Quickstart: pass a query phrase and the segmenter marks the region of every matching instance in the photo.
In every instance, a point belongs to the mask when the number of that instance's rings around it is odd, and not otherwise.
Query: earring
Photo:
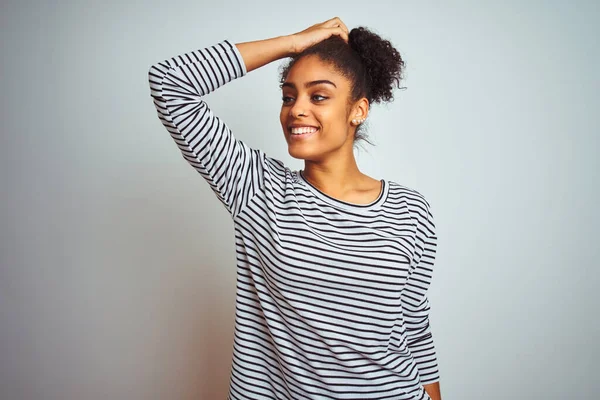
[[[356,119],[353,119],[352,122],[354,125],[358,125],[364,122],[365,120],[364,118],[360,119],[360,118]]]

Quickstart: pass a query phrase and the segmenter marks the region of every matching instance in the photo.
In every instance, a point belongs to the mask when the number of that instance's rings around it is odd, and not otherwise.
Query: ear
[[[363,97],[356,102],[353,106],[350,113],[348,123],[351,125],[356,126],[363,122],[367,118],[369,110],[369,103],[367,99]]]

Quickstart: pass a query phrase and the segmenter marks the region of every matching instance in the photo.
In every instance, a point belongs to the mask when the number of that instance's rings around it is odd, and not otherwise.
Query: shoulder
[[[386,180],[389,186],[389,196],[398,200],[404,200],[404,202],[408,208],[412,218],[416,222],[419,229],[423,231],[429,236],[435,235],[435,226],[431,206],[427,198],[420,190],[400,184],[394,181]]]
[[[296,170],[291,169],[286,163],[279,159],[270,155],[264,154],[264,158],[265,162],[266,170],[265,172],[275,181],[280,182],[281,184],[290,183],[288,182],[297,183],[299,180],[298,175]]]
[[[391,180],[386,180],[389,186],[390,195],[391,194],[397,198],[404,198],[409,206],[425,212],[430,209],[430,205],[424,194],[422,192],[410,187],[403,185]]]

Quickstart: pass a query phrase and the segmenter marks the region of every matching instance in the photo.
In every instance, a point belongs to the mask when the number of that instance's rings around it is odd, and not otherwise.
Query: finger
[[[323,23],[324,26],[330,28],[334,27],[339,26],[339,25],[341,21],[338,16],[333,18],[328,20]]]
[[[342,33],[341,35],[345,42],[348,43],[349,41],[349,35],[347,31],[348,30],[345,30],[341,28],[340,29]]]
[[[340,25],[344,31],[345,31],[348,35],[349,31],[347,27],[344,23],[343,21],[339,20]]]
[[[347,43],[349,39],[348,38],[348,34],[345,30],[338,26],[331,28],[332,32],[332,34],[338,35],[339,36]]]
[[[349,33],[349,31],[347,27],[343,21],[338,17],[333,18],[336,24],[333,26],[339,26],[345,31],[348,33]]]

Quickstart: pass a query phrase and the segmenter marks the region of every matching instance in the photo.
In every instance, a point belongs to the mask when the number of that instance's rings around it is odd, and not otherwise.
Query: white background
[[[405,87],[391,104],[373,108],[367,125],[375,147],[364,145],[357,155],[360,169],[375,178],[392,180],[420,191],[430,201],[438,230],[438,253],[431,291],[431,322],[438,351],[443,399],[597,399],[600,395],[597,361],[600,356],[599,287],[600,169],[600,77],[600,14],[598,2],[482,2],[320,1],[225,2],[222,6],[203,1],[123,2],[3,2],[0,14],[2,33],[0,172],[2,199],[0,203],[0,399],[225,399],[232,351],[236,275],[232,221],[205,181],[185,161],[155,113],[146,76],[152,63],[227,39],[236,43],[290,34],[338,15],[350,28],[365,25],[393,42],[406,61]],[[297,169],[303,161],[290,158],[279,124],[278,61],[232,82],[206,98],[215,113],[227,122],[238,138]]]

